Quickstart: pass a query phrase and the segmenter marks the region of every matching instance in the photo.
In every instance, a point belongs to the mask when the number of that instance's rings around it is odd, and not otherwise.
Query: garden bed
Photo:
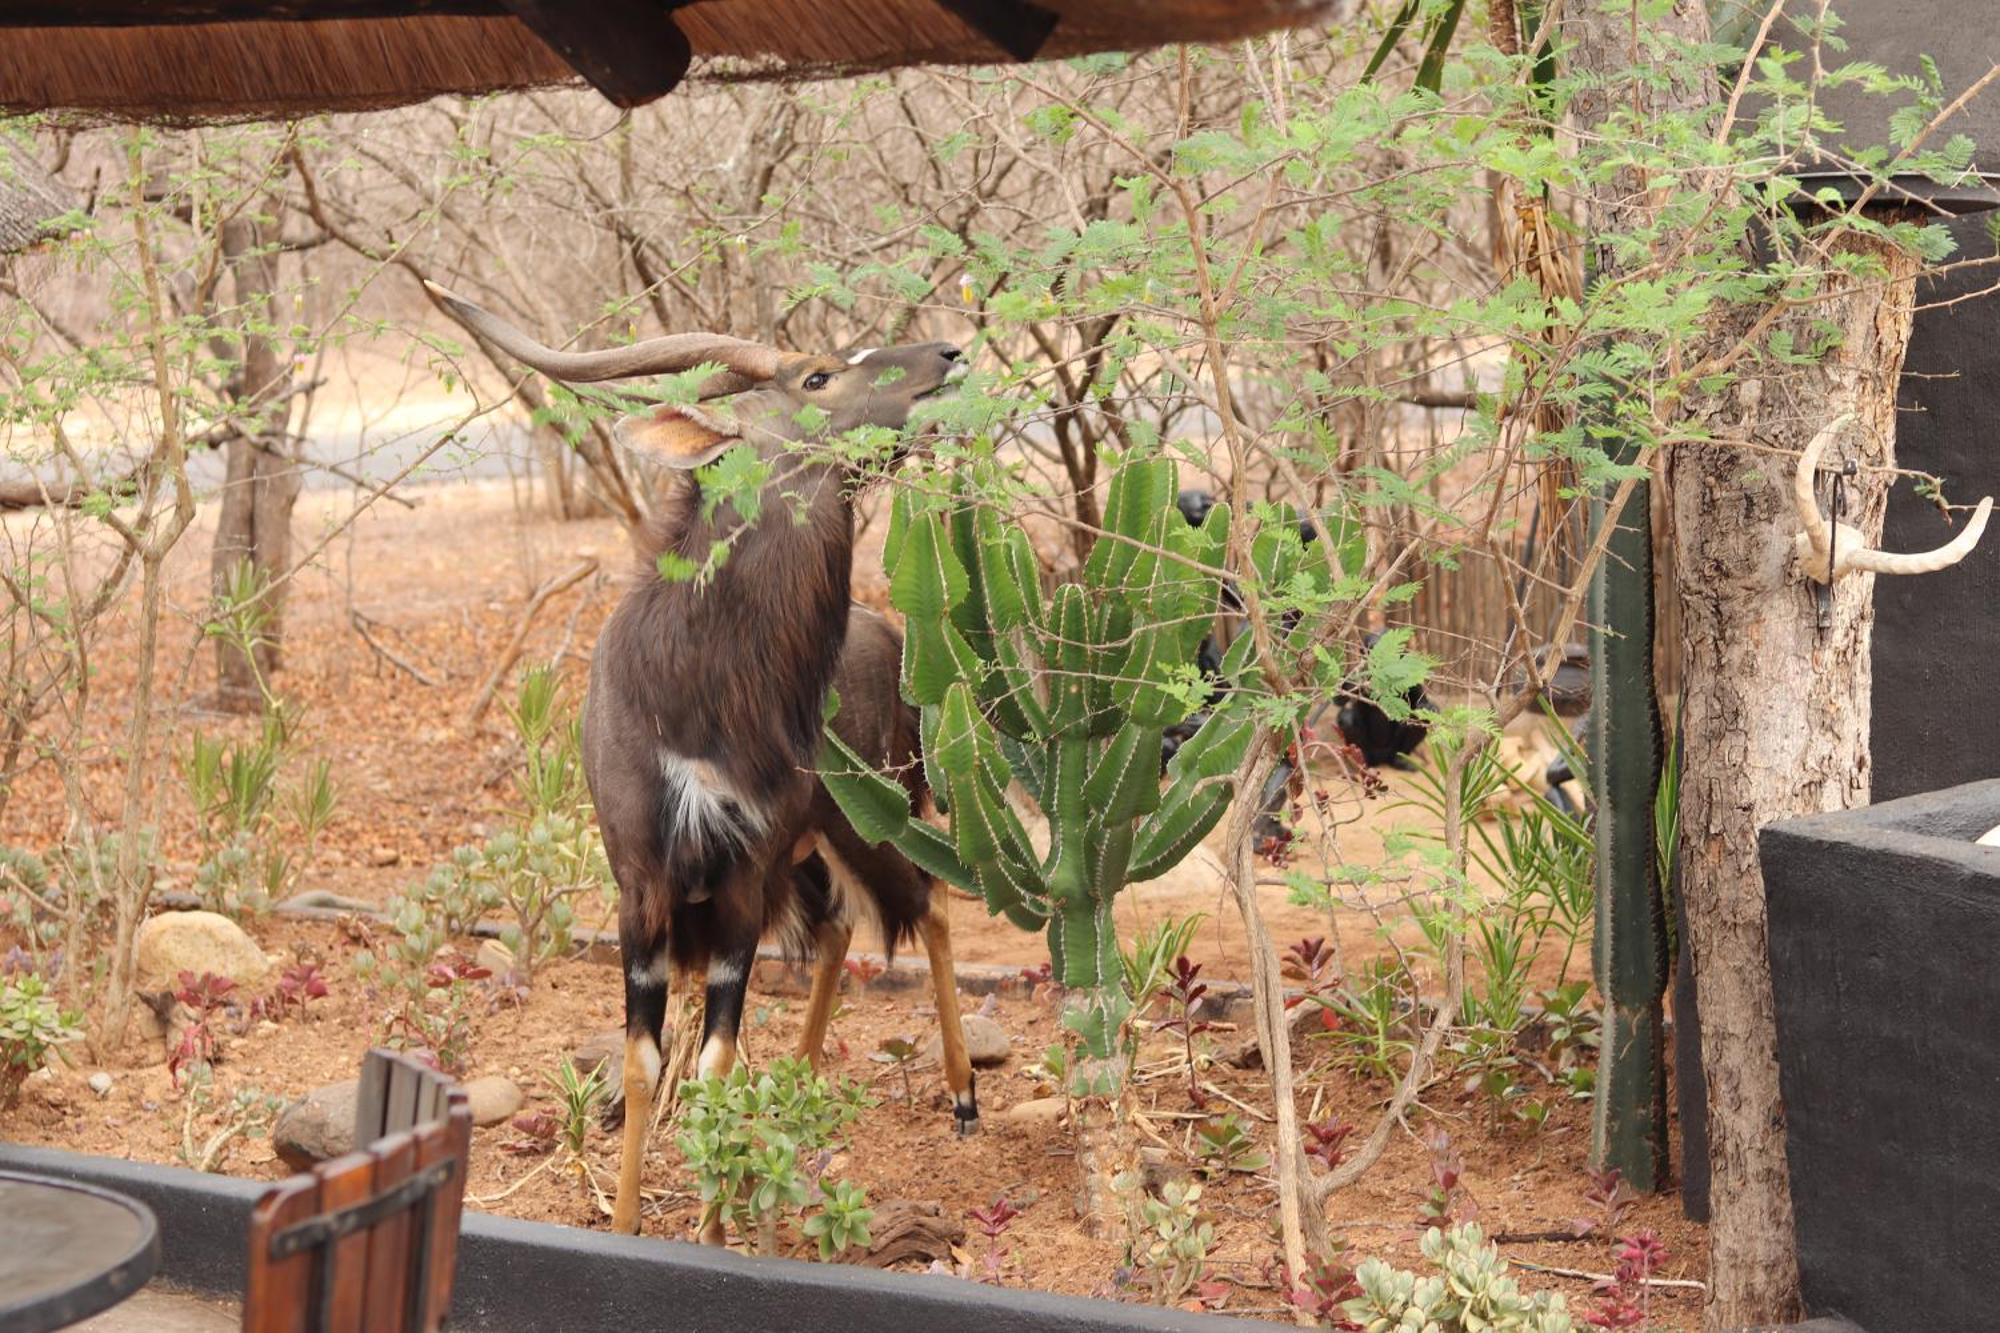
[[[458,716],[511,627],[525,587],[589,554],[617,565],[624,539],[610,523],[517,522],[503,487],[426,488],[421,516],[380,508],[357,530],[345,558],[358,588],[395,588],[393,650],[440,683],[430,687],[369,652],[330,588],[295,598],[282,687],[301,707],[309,750],[331,759],[341,804],[299,886],[377,906],[506,818],[520,753],[500,708],[474,727]],[[1036,1066],[1059,1035],[1054,1000],[998,984],[1045,960],[1042,942],[956,898],[952,926],[972,1009],[986,1002],[1012,1044],[1005,1064],[979,1074],[984,1133],[957,1141],[936,1067],[912,1068],[913,1098],[904,1101],[900,1071],[869,1058],[888,1037],[927,1039],[936,1026],[925,987],[892,977],[847,995],[834,1027],[829,1073],[866,1082],[877,1102],[854,1127],[839,1173],[866,1186],[872,1202],[934,1203],[954,1222],[1004,1196],[1023,1212],[1002,1237],[999,1277],[1008,1287],[1145,1300],[1146,1276],[1128,1271],[1121,1237],[1091,1237],[1076,1217],[1074,1140],[1064,1123],[1009,1123],[1007,1111],[1048,1092]],[[1586,1204],[1589,1105],[1533,1082],[1549,1113],[1539,1129],[1499,1107],[1457,1075],[1433,1082],[1372,1171],[1330,1202],[1329,1219],[1350,1263],[1371,1255],[1416,1268],[1419,1213],[1435,1186],[1437,1156],[1426,1140],[1443,1129],[1462,1168],[1451,1210],[1503,1236],[1510,1260],[1598,1274],[1613,1266],[1609,1240],[1565,1238]],[[215,1105],[250,1087],[284,1100],[354,1074],[364,1049],[383,1038],[387,1000],[356,977],[355,954],[384,945],[380,926],[269,915],[249,923],[259,945],[283,965],[317,963],[331,993],[282,1018],[223,1013]],[[170,1165],[182,1158],[186,1110],[156,1038],[33,1080],[16,1110],[0,1113],[0,1140]],[[619,977],[603,949],[543,966],[525,998],[475,989],[464,1075],[507,1077],[528,1094],[528,1111],[556,1109],[549,1079],[578,1044],[621,1025]],[[1140,1056],[1142,1137],[1169,1173],[1199,1170],[1196,1130],[1209,1115],[1234,1114],[1256,1153],[1273,1150],[1266,1076],[1219,1061],[1204,1070],[1209,1105],[1191,1106],[1175,1038],[1152,1037]],[[1228,1312],[1283,1319],[1272,1179],[1261,1169],[1205,1179],[1202,1205],[1216,1227],[1208,1300]],[[469,1189],[472,1214],[603,1231],[604,1208],[579,1176],[506,1149],[522,1135],[505,1122],[477,1131]],[[1199,912],[1207,916],[1188,951],[1211,980],[1247,977],[1242,930],[1211,859],[1139,887],[1119,899],[1121,933]],[[1336,935],[1351,977],[1416,938],[1393,879],[1375,889],[1374,907],[1329,913],[1288,903],[1282,869],[1269,867],[1263,910],[1277,939]],[[1371,1125],[1392,1087],[1317,1037],[1300,1051],[1304,1115]],[[1423,823],[1422,811],[1388,808],[1411,793],[1410,775],[1389,774],[1389,793],[1363,801],[1328,778],[1343,806],[1339,830],[1314,826],[1307,841],[1355,864],[1387,866],[1395,826]],[[669,1130],[660,1130],[647,1164],[650,1209],[640,1245],[689,1233],[695,1213],[690,1180]],[[788,981],[762,969],[745,1019],[744,1051],[759,1064],[791,1051],[803,1003]],[[1659,1276],[1687,1282],[1706,1271],[1706,1239],[1669,1194],[1636,1202],[1619,1226],[1658,1232],[1672,1255]],[[62,829],[61,792],[45,769],[24,778],[0,828],[0,842],[45,847]],[[611,600],[601,592],[549,616],[530,634],[527,661],[582,656]],[[189,891],[186,795],[171,781],[163,793],[160,856],[167,889]],[[266,1138],[232,1143],[220,1165],[232,1177],[259,1184],[287,1173]],[[1654,1293],[1653,1326],[1690,1329],[1698,1323],[1699,1291],[1673,1286]],[[130,685],[126,659],[105,654],[95,688],[107,718]],[[247,735],[254,722],[178,715],[175,751],[191,730]],[[191,559],[177,574],[176,603],[198,607],[206,593],[206,568]],[[616,1143],[593,1126],[583,1154],[608,1189]],[[1523,1268],[1516,1276],[1588,1303],[1590,1282]],[[987,1248],[975,1230],[952,1266],[984,1272]],[[1250,1036],[1242,1027],[1203,1034],[1204,1051],[1221,1054]],[[517,562],[467,558],[492,547],[494,532],[512,532]],[[1533,964],[1532,986],[1554,983],[1558,949]],[[1285,869],[1315,871],[1328,853],[1314,850]],[[198,1139],[216,1130],[217,1110],[195,1116]],[[579,923],[602,926],[603,909],[590,906]],[[112,1077],[103,1097],[88,1082],[99,1072]],[[880,596],[863,574],[858,596]],[[384,601],[361,603],[380,622]]]

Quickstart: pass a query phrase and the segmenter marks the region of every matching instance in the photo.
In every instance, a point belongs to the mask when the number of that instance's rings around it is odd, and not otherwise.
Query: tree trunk
[[[292,512],[301,487],[301,473],[282,437],[289,408],[257,406],[280,392],[289,372],[270,333],[278,327],[277,288],[279,257],[273,245],[277,223],[238,218],[223,225],[223,246],[243,324],[243,346],[235,399],[250,420],[227,446],[227,471],[211,558],[212,591],[219,600],[228,593],[234,572],[246,561],[257,571],[263,594],[261,635],[250,656],[227,638],[217,638],[217,696],[222,707],[257,709],[280,662],[284,585],[277,582],[289,569]]]
[[[1835,585],[1830,627],[1821,631],[1812,587],[1796,570],[1790,543],[1800,527],[1789,489],[1795,457],[1812,436],[1843,410],[1856,415],[1821,465],[1852,459],[1864,470],[1848,484],[1845,520],[1878,541],[1894,459],[1895,394],[1911,323],[1917,257],[1872,237],[1850,236],[1839,247],[1880,263],[1888,279],[1835,280],[1830,297],[1778,325],[1809,347],[1819,324],[1837,327],[1841,343],[1816,367],[1786,367],[1769,378],[1746,377],[1703,415],[1716,434],[1755,442],[1754,451],[1723,443],[1677,448],[1670,461],[1683,624],[1682,886],[1700,998],[1702,1056],[1709,1087],[1712,1181],[1710,1328],[1779,1321],[1797,1309],[1797,1276],[1757,833],[1774,819],[1856,807],[1869,801],[1872,575],[1848,575]]]

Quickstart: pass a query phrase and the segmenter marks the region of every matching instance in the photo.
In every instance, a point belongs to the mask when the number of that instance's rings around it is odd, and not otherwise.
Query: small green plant
[[[802,1225],[803,1234],[816,1243],[821,1261],[830,1261],[849,1248],[865,1248],[873,1242],[868,1228],[874,1214],[867,1205],[864,1186],[852,1181],[835,1181],[821,1184],[818,1211],[806,1217]]]
[[[1572,1094],[1586,1099],[1594,1086],[1595,1062],[1601,1039],[1601,1017],[1589,1001],[1591,982],[1578,980],[1541,992],[1543,1025],[1547,1039],[1549,1055],[1559,1079],[1571,1089]]]
[[[555,1074],[546,1076],[560,1103],[556,1134],[559,1145],[578,1160],[582,1159],[594,1113],[608,1090],[603,1064],[593,1067],[588,1074],[580,1073],[572,1061],[564,1059]]]
[[[1339,1057],[1350,1067],[1367,1078],[1386,1080],[1395,1078],[1414,1045],[1409,1035],[1414,1007],[1414,986],[1406,969],[1392,959],[1376,959],[1364,968],[1360,986],[1339,991],[1330,1003],[1340,1023],[1332,1035]]]
[[[1367,1333],[1572,1333],[1576,1326],[1561,1295],[1545,1292],[1527,1296],[1507,1273],[1509,1267],[1476,1224],[1468,1223],[1448,1229],[1430,1228],[1421,1241],[1422,1254],[1434,1272],[1421,1276],[1377,1260],[1365,1260],[1353,1273],[1361,1294],[1345,1301],[1342,1308],[1351,1324]]]
[[[1145,1193],[1137,1176],[1127,1172],[1118,1178],[1119,1189],[1136,1193],[1137,1227],[1128,1241],[1131,1265],[1146,1274],[1154,1300],[1161,1305],[1176,1305],[1203,1278],[1214,1239],[1214,1226],[1199,1210],[1203,1187],[1195,1182],[1171,1180],[1163,1184],[1158,1194]]]
[[[311,857],[339,802],[328,760],[313,761],[299,785],[282,793],[278,783],[295,726],[281,701],[268,700],[261,727],[255,739],[237,743],[195,733],[181,764],[182,779],[197,814],[203,856],[194,876],[195,891],[208,909],[233,916],[263,912],[276,900],[288,894]],[[291,847],[278,845],[280,807],[297,835]]]
[[[358,977],[369,987],[389,994],[390,1007],[384,1016],[384,1039],[402,1049],[427,1052],[442,1071],[453,1073],[463,1072],[472,1037],[473,983],[489,979],[491,971],[445,948],[419,963],[398,955],[402,946],[392,946],[389,961],[378,961],[368,949],[356,953],[354,963]]]
[[[920,1052],[921,1047],[912,1039],[901,1035],[883,1039],[879,1044],[876,1051],[870,1058],[879,1062],[892,1064],[901,1076],[903,1088],[903,1099],[906,1104],[913,1103],[913,1093],[909,1071],[910,1066]]]
[[[1135,938],[1132,951],[1120,953],[1127,990],[1132,997],[1135,1011],[1143,1014],[1168,985],[1173,974],[1174,960],[1186,954],[1200,925],[1205,921],[1205,914],[1196,913],[1184,918],[1165,917]]]
[[[1196,1150],[1211,1175],[1223,1175],[1231,1172],[1252,1173],[1266,1169],[1270,1164],[1270,1157],[1259,1149],[1237,1113],[1229,1112],[1202,1122],[1196,1129]]]
[[[806,1230],[825,1258],[852,1244],[868,1244],[868,1211],[859,1185],[843,1191],[838,1183],[817,1178],[844,1131],[872,1101],[858,1082],[830,1083],[802,1059],[781,1058],[757,1075],[739,1066],[728,1075],[688,1081],[679,1090],[684,1110],[677,1142],[695,1178],[703,1204],[703,1229],[715,1223],[754,1237],[759,1254],[777,1254],[780,1218],[789,1213],[810,1223],[810,1212],[835,1214],[824,1225]]]
[[[216,1171],[236,1141],[257,1139],[267,1133],[284,1106],[283,1100],[253,1087],[240,1089],[216,1109],[212,1067],[204,1062],[191,1070],[182,1094],[182,1137],[177,1151],[184,1164],[197,1171]],[[214,1110],[214,1126],[204,1137],[199,1123]]]
[[[40,976],[28,975],[0,984],[0,1111],[16,1105],[23,1082],[63,1046],[82,1037],[82,1015],[63,1011]]]

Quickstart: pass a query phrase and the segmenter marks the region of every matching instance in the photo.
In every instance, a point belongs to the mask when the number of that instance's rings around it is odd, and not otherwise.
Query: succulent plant
[[[1363,1294],[1343,1303],[1346,1317],[1367,1333],[1572,1333],[1575,1325],[1562,1296],[1544,1292],[1526,1296],[1507,1272],[1508,1266],[1477,1225],[1468,1223],[1445,1231],[1432,1227],[1421,1240],[1422,1253],[1435,1272],[1424,1276],[1396,1269],[1381,1260],[1366,1260],[1354,1272]]]
[[[829,789],[862,837],[892,844],[930,873],[981,895],[991,912],[1047,937],[1055,979],[1086,999],[1068,1018],[1093,1055],[1109,1060],[1114,1037],[1130,1011],[1111,911],[1118,891],[1171,870],[1215,825],[1234,795],[1231,778],[1255,732],[1245,702],[1225,703],[1172,756],[1162,790],[1159,763],[1163,730],[1186,717],[1208,692],[1192,664],[1218,602],[1230,513],[1220,505],[1195,529],[1177,511],[1173,463],[1162,459],[1123,462],[1112,476],[1103,528],[1079,578],[1046,594],[1028,537],[957,483],[946,508],[927,508],[912,491],[898,494],[885,547],[892,602],[906,617],[902,689],[922,711],[924,762],[936,805],[949,816],[949,833],[913,816],[905,788],[870,767],[829,729],[820,769]],[[1038,853],[1006,793],[1017,781],[1048,819],[1049,848]],[[1246,634],[1223,662],[1225,678],[1241,676],[1250,652]]]

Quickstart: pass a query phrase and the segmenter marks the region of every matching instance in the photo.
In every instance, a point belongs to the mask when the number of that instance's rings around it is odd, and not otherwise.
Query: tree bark
[[[219,599],[227,594],[233,572],[246,561],[258,571],[264,586],[262,635],[249,655],[228,639],[217,638],[217,702],[229,708],[257,709],[280,662],[284,585],[277,581],[289,570],[292,514],[301,486],[301,473],[281,438],[291,399],[258,405],[279,395],[288,372],[271,332],[279,326],[276,296],[279,258],[275,245],[277,222],[240,217],[224,224],[221,242],[243,322],[243,345],[235,396],[253,423],[227,445],[227,470],[211,557],[212,590]],[[270,209],[273,219],[282,214],[275,200]]]
[[[1910,329],[1917,258],[1874,237],[1850,236],[1839,247],[1878,262],[1888,279],[1834,280],[1832,297],[1779,323],[1804,346],[1831,324],[1842,341],[1820,364],[1742,380],[1703,413],[1714,432],[1756,444],[1682,445],[1670,458],[1683,629],[1682,885],[1701,1006],[1701,1046],[1708,1086],[1713,1201],[1708,1328],[1777,1322],[1797,1310],[1797,1277],[1757,833],[1771,821],[1868,803],[1873,575],[1848,575],[1835,584],[1830,627],[1820,630],[1813,588],[1797,571],[1790,544],[1800,526],[1789,490],[1794,460],[1807,441],[1843,410],[1857,415],[1821,465],[1853,459],[1863,470],[1847,484],[1846,521],[1878,541],[1894,459],[1895,392]]]

